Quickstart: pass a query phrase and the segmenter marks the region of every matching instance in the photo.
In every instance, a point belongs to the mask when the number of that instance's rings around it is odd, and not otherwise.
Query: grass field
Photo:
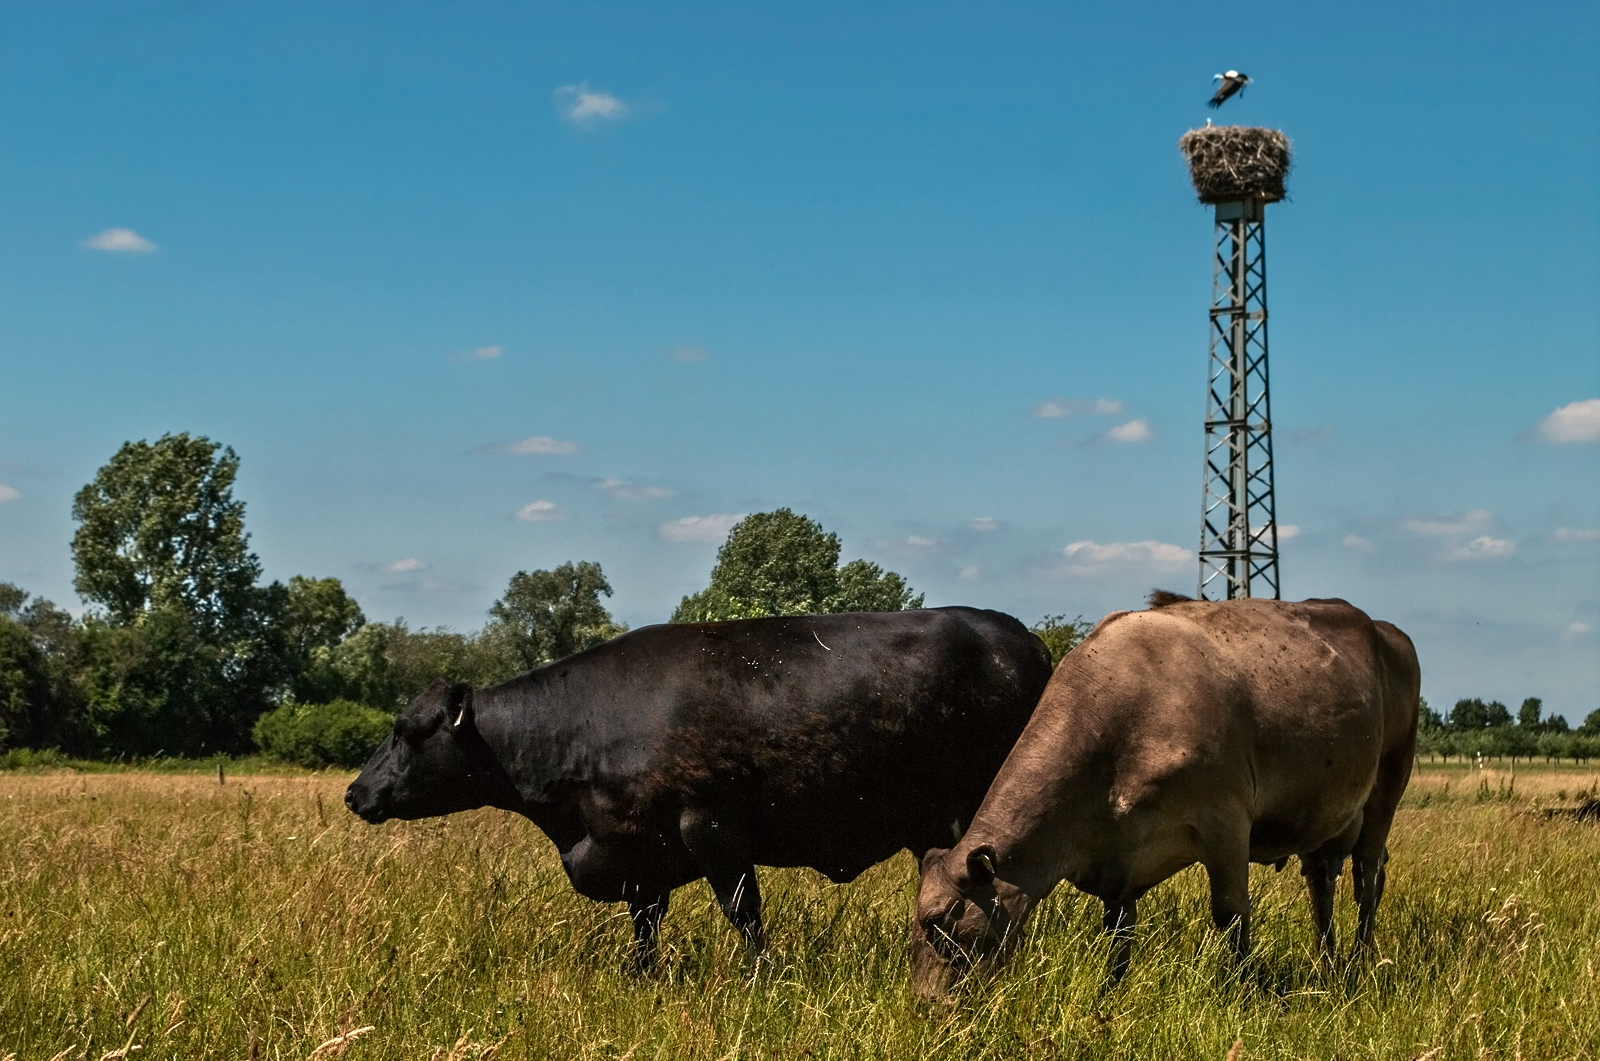
[[[1116,991],[1101,994],[1105,955],[1097,905],[1063,887],[1036,913],[1015,963],[995,982],[968,985],[952,1005],[924,1008],[909,997],[904,942],[915,871],[905,855],[840,888],[807,871],[763,871],[771,949],[752,974],[703,883],[679,891],[663,930],[661,970],[646,979],[627,974],[627,915],[573,894],[549,845],[530,823],[490,810],[423,822],[364,826],[341,806],[348,775],[252,775],[31,772],[0,773],[0,1058],[403,1058],[407,1059],[634,1058],[1217,1058],[1296,1058],[1586,1058],[1600,1053],[1600,824],[1559,812],[1600,791],[1600,772],[1563,766],[1484,771],[1459,764],[1421,768],[1397,822],[1375,958],[1318,967],[1299,873],[1258,868],[1254,877],[1256,950],[1242,974],[1209,925],[1203,873],[1191,868],[1143,901],[1132,973]],[[1354,921],[1347,876],[1341,884],[1339,928],[1347,945]]]

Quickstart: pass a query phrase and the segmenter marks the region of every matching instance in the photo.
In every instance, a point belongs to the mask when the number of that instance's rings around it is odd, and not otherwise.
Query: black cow
[[[645,627],[482,691],[440,679],[407,708],[347,792],[346,806],[369,822],[428,817],[488,805],[524,814],[552,838],[575,890],[592,899],[630,904],[639,966],[651,963],[655,934],[674,888],[705,876],[729,920],[742,931],[753,953],[765,945],[754,866],[810,866],[842,884],[904,847],[918,857],[964,829],[1037,703],[1052,669],[1043,643],[1009,615],[966,608],[939,608],[890,613],[852,613]]]

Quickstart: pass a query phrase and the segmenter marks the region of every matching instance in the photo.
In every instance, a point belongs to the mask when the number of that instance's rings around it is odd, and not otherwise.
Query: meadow
[[[904,942],[915,869],[905,854],[841,888],[808,871],[762,871],[772,946],[752,971],[703,883],[680,890],[664,925],[660,969],[642,978],[627,971],[629,930],[623,908],[592,903],[571,892],[550,844],[527,821],[492,810],[415,823],[361,824],[341,804],[349,773],[203,773],[6,771],[0,784],[0,1059],[231,1058],[579,1059],[886,1058],[1520,1058],[1587,1058],[1600,1052],[1600,823],[1575,812],[1600,791],[1600,771],[1566,765],[1498,769],[1424,764],[1414,778],[1390,843],[1393,858],[1373,956],[1347,961],[1354,919],[1347,871],[1339,898],[1340,960],[1318,963],[1299,873],[1258,866],[1254,878],[1256,951],[1241,969],[1209,924],[1203,873],[1191,868],[1143,900],[1133,968],[1123,985],[1106,992],[1099,906],[1063,886],[1035,914],[1015,962],[993,982],[967,984],[950,1005],[922,1006],[909,995]]]

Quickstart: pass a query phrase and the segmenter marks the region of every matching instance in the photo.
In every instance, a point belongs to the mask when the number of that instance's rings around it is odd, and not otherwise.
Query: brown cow
[[[1181,869],[1199,861],[1208,872],[1213,918],[1243,956],[1250,946],[1249,863],[1282,864],[1298,854],[1324,951],[1331,951],[1333,890],[1346,858],[1352,856],[1359,913],[1358,945],[1368,945],[1383,885],[1387,834],[1413,763],[1421,680],[1414,648],[1404,633],[1340,600],[1202,602],[1157,590],[1150,611],[1112,613],[1062,661],[965,835],[953,849],[926,853],[911,935],[912,985],[923,998],[937,998],[968,968],[992,970],[1003,960],[1032,909],[1063,879],[1104,901],[1106,929],[1114,934],[1113,979],[1127,971],[1137,898]]]

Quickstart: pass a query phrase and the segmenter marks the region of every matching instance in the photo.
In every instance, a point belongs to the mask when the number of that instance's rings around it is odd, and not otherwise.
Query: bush
[[[1068,621],[1063,614],[1047,615],[1032,627],[1032,631],[1044,642],[1050,653],[1052,669],[1065,657],[1093,628],[1093,624],[1084,620],[1081,615],[1074,620]]]
[[[61,768],[71,766],[74,761],[57,749],[40,749],[16,748],[0,754],[0,771]]]
[[[390,732],[394,719],[388,713],[345,700],[337,700],[321,705],[287,703],[261,716],[255,724],[253,735],[258,746],[266,753],[291,763],[310,767],[337,766],[353,768],[361,766]]]

